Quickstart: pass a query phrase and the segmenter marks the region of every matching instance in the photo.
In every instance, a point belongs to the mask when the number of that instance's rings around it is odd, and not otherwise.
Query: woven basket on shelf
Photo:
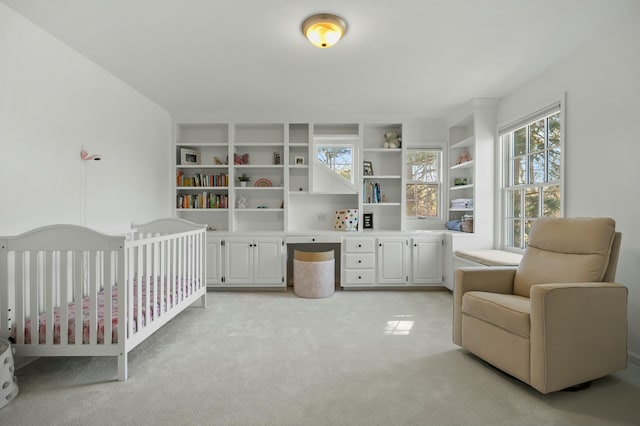
[[[7,340],[0,340],[0,409],[6,405],[18,395],[19,391],[16,378],[14,374],[14,365],[11,346]]]

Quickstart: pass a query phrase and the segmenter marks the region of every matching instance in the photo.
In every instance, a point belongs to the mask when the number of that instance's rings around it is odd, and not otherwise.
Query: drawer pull
[[[358,276],[358,279],[361,280],[362,278],[362,276]]]
[[[358,244],[358,248],[361,248],[363,246],[360,244]]]
[[[362,260],[358,260],[358,263],[361,264],[362,262]]]

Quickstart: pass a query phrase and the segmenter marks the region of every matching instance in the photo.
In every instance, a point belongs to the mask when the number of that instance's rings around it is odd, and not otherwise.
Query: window
[[[441,160],[442,154],[440,150],[408,150],[406,159],[407,169],[406,198],[406,216],[409,218],[440,218],[441,202],[441,184],[442,179]]]
[[[503,243],[505,248],[524,249],[528,243],[528,236],[532,222],[539,217],[560,217],[562,213],[561,195],[562,181],[561,159],[562,153],[561,113],[559,104],[547,108],[535,116],[530,116],[500,131],[500,138],[506,162],[503,184],[503,198],[505,206],[503,218]]]
[[[318,161],[352,184],[354,183],[353,163],[354,165],[353,156],[354,145],[338,145],[330,146],[318,145],[316,158],[317,157]]]

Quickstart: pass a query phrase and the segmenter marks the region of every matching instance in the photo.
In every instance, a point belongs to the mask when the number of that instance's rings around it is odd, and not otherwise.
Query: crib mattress
[[[141,327],[145,327],[146,313],[146,298],[147,288],[149,288],[150,308],[149,316],[152,321],[156,312],[165,312],[167,307],[172,307],[178,302],[189,296],[193,291],[187,280],[181,280],[175,284],[175,292],[171,295],[169,283],[164,282],[164,292],[155,296],[153,282],[147,286],[143,279],[141,287],[142,293],[142,313],[139,317],[137,304],[138,292],[137,281],[134,285],[133,310],[133,328],[135,333],[138,328],[138,318],[141,318]],[[114,286],[111,293],[112,319],[112,333],[111,340],[106,343],[118,343],[117,327],[119,314],[118,287]],[[100,291],[97,296],[98,318],[97,343],[104,344],[104,322],[105,296],[104,291]],[[90,299],[86,297],[82,300],[83,315],[82,334],[83,344],[88,344],[90,340]],[[68,344],[75,344],[75,315],[76,303],[72,302],[68,304]],[[38,316],[39,344],[46,344],[46,335],[48,315],[45,311]],[[60,308],[54,308],[54,315],[53,338],[54,344],[60,344],[61,317]],[[32,340],[31,331],[31,319],[26,319],[24,329],[24,344],[31,344]],[[15,344],[16,330],[14,326],[11,332],[10,340]],[[162,293],[165,300],[160,300]],[[160,311],[161,303],[163,309]]]

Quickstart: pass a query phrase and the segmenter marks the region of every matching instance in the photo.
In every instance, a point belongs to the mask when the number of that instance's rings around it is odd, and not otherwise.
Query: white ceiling
[[[640,14],[640,0],[225,0],[1,0],[170,112],[175,118],[277,115],[283,117],[342,115],[399,115],[409,117],[440,117],[454,107],[476,97],[501,97],[615,27],[621,21]],[[320,12],[336,13],[348,21],[348,33],[334,48],[322,50],[314,47],[301,35],[300,25],[308,15]]]

